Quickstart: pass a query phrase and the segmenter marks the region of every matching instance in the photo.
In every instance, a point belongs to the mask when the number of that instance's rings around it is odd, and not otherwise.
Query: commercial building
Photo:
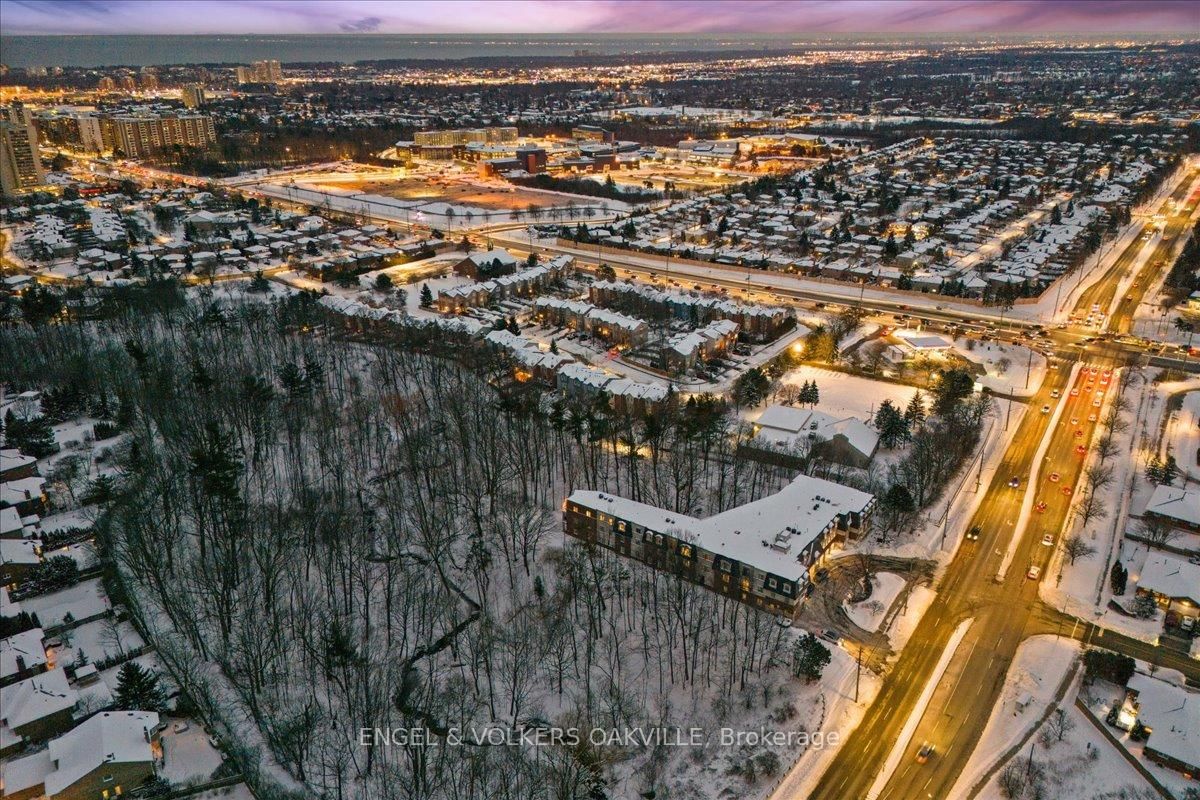
[[[831,546],[840,539],[863,536],[868,531],[876,500],[871,494],[803,474],[776,494],[700,519],[597,491],[575,491],[564,503],[564,529],[567,534],[699,584],[734,599],[775,614],[791,616],[807,591],[814,570]]]
[[[517,128],[507,126],[425,131],[419,131],[414,134],[413,143],[418,147],[427,148],[463,146],[474,143],[495,143],[512,141],[518,138]]]
[[[33,124],[20,123],[0,120],[0,194],[9,196],[45,185],[45,175],[38,153],[37,136],[36,129]]]

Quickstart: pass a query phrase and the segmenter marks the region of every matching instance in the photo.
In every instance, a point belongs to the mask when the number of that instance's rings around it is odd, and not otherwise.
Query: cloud
[[[351,21],[340,23],[339,27],[341,31],[348,33],[358,33],[375,32],[379,30],[383,22],[381,18],[375,16],[371,16]]]

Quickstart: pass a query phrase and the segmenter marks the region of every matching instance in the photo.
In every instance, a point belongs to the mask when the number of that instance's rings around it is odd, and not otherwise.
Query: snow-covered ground
[[[1085,525],[1077,514],[1073,519],[1072,532],[1083,537],[1096,551],[1095,555],[1077,559],[1074,565],[1063,559],[1060,550],[1047,573],[1062,574],[1060,582],[1044,581],[1039,586],[1043,600],[1058,608],[1143,641],[1156,642],[1162,631],[1163,615],[1160,610],[1154,617],[1143,619],[1112,609],[1109,604],[1112,600],[1126,609],[1130,607],[1137,578],[1148,554],[1148,546],[1125,538],[1126,533],[1139,533],[1140,516],[1154,488],[1144,477],[1146,463],[1156,454],[1165,455],[1165,444],[1171,441],[1169,425],[1160,448],[1156,440],[1163,428],[1168,396],[1182,391],[1200,389],[1200,378],[1156,384],[1148,380],[1154,370],[1141,374],[1133,370],[1122,370],[1119,377],[1130,409],[1121,415],[1127,426],[1126,430],[1114,432],[1113,438],[1118,455],[1109,460],[1114,472],[1111,485],[1101,492],[1101,503],[1107,514]],[[1129,573],[1125,595],[1117,597],[1112,595],[1108,574],[1114,560],[1119,560]],[[1187,546],[1196,540],[1182,533],[1171,544]],[[1115,393],[1109,391],[1106,403],[1114,402]],[[1094,450],[1088,457],[1090,464],[1096,460]]]
[[[816,381],[819,392],[818,410],[836,416],[852,416],[865,421],[872,420],[883,400],[888,399],[902,411],[917,390],[915,387],[874,380],[864,377],[808,365],[804,365],[784,374],[781,379],[782,383],[799,386],[809,381]]]
[[[1158,798],[1141,775],[1126,761],[1072,703],[1068,712],[1070,730],[1061,741],[1053,741],[1048,748],[1040,743],[1034,748],[1035,762],[1043,765],[1049,798],[1078,798],[1082,800],[1138,800],[1142,798]],[[999,788],[1000,776],[999,770],[977,796],[976,800],[1007,800]],[[1023,751],[1013,762],[1028,758],[1027,751]]]
[[[42,628],[52,628],[69,621],[67,616],[78,621],[105,613],[112,607],[98,578],[83,581],[72,587],[60,591],[23,599],[20,604],[26,612],[37,615]]]
[[[985,369],[987,374],[975,378],[978,383],[999,395],[1007,395],[1011,392],[1014,397],[1027,397],[1036,393],[1044,379],[1047,369],[1047,359],[1042,353],[1018,344],[1002,342],[981,342],[961,337],[955,340],[954,352]]]
[[[827,738],[829,746],[808,748],[792,760],[785,761],[782,776],[765,794],[757,795],[777,800],[805,797],[818,781],[837,751],[836,742],[845,742],[860,721],[881,687],[881,679],[864,668],[858,677],[859,683],[858,703],[854,701],[857,666],[852,654],[840,647],[832,647],[832,661],[825,669],[820,684],[827,688],[820,694],[819,705],[824,723],[819,729],[828,737],[836,732],[838,739]],[[749,798],[753,795],[738,791],[725,795],[703,790],[694,794],[682,794],[681,797],[717,797],[721,796]]]
[[[1192,391],[1183,395],[1181,409],[1174,414],[1168,425],[1166,438],[1180,468],[1189,480],[1200,482],[1200,391]]]
[[[951,793],[951,797],[967,797],[970,790],[1003,754],[1015,745],[1037,725],[1042,715],[1049,706],[1080,650],[1078,643],[1069,639],[1052,636],[1034,636],[1021,643],[1009,669],[999,701],[993,708],[984,732]]]
[[[61,648],[55,648],[57,662],[63,666],[82,663],[81,658],[85,656],[88,662],[107,661],[125,656],[129,653],[144,647],[145,643],[129,621],[117,621],[110,616],[100,620],[96,620],[63,632],[56,637],[64,644]]]
[[[915,585],[912,589],[902,612],[895,617],[891,626],[887,631],[891,647],[897,652],[903,649],[925,613],[936,598],[937,594],[933,589],[922,585]]]
[[[178,717],[167,717],[166,728],[161,735],[163,750],[163,762],[159,769],[159,775],[177,786],[189,782],[205,782],[223,762],[222,754],[209,743],[209,735],[197,721]]]
[[[856,625],[868,631],[875,631],[893,602],[906,582],[905,578],[892,573],[882,572],[875,574],[872,578],[873,589],[869,598],[859,603],[846,603],[845,607],[848,615]]]

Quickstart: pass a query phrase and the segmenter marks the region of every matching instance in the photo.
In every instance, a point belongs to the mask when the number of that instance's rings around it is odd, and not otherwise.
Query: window
[[[777,580],[773,577],[768,577],[766,583],[767,587],[772,590],[775,590],[777,587]]]
[[[664,541],[662,534],[655,534],[654,540],[656,545],[661,547]]]
[[[692,549],[690,545],[683,544],[685,545],[681,545],[679,551],[681,556],[687,558],[691,557],[692,553]]]
[[[719,563],[719,567],[721,571],[728,573],[732,573],[732,566],[731,562],[726,559],[721,559]]]

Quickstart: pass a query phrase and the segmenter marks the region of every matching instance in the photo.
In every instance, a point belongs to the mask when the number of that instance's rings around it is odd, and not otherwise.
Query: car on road
[[[922,744],[917,753],[916,758],[916,762],[919,764],[925,764],[935,753],[935,749],[934,745],[927,741]]]
[[[1047,508],[1047,503],[1043,501],[1037,503],[1034,507],[1035,513],[1044,513]]]
[[[1047,533],[1042,537],[1041,541],[1041,545],[1046,546],[1054,546],[1054,535]]]
[[[1069,423],[1073,426],[1077,426],[1079,423],[1079,418],[1077,417],[1072,417]]]
[[[1097,420],[1097,414],[1093,412],[1093,413],[1089,414],[1088,419],[1089,422],[1096,422]]]
[[[1072,388],[1070,392],[1070,396],[1075,397],[1079,396],[1080,390],[1076,387],[1077,388]]]
[[[1080,430],[1076,430],[1074,434],[1075,438],[1081,438],[1085,435],[1084,434],[1083,430],[1079,429]]]
[[[836,631],[829,629],[824,629],[821,634],[821,638],[822,638],[835,644],[840,644],[840,638]]]
[[[1049,414],[1050,412],[1050,406],[1048,405],[1043,405],[1040,411],[1044,414]]]
[[[972,526],[966,533],[966,539],[971,540],[977,540],[981,534],[981,530],[980,526]]]
[[[1075,446],[1075,452],[1080,455],[1085,455],[1087,452],[1087,447],[1082,444]]]
[[[1064,495],[1069,496],[1072,494],[1072,488],[1069,486],[1063,486],[1061,490]]]
[[[1060,394],[1059,390],[1055,389],[1051,390],[1050,394],[1051,398],[1059,398]]]
[[[1020,484],[1020,478],[1015,476],[1009,479],[1008,484],[1009,488],[1019,488]]]
[[[1051,472],[1048,476],[1048,480],[1053,483],[1056,483],[1060,481],[1060,474],[1056,472]]]
[[[1099,408],[1102,404],[1102,398],[1098,397],[1092,403],[1093,407]]]
[[[1041,567],[1036,565],[1030,565],[1026,573],[1026,577],[1033,580],[1037,580],[1040,576],[1041,571]]]

